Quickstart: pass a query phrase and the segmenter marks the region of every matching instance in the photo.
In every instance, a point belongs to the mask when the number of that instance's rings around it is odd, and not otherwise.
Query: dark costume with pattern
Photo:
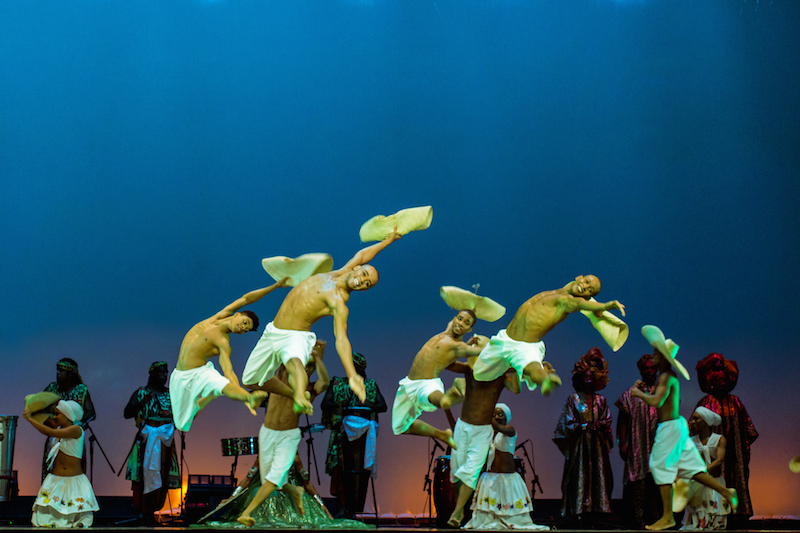
[[[576,363],[573,373],[573,385],[577,392],[568,397],[558,422],[553,439],[565,457],[562,485],[562,517],[574,517],[587,513],[610,513],[613,482],[609,453],[613,445],[611,425],[612,419],[606,399],[595,393],[608,383],[607,364],[598,348],[593,348]]]
[[[648,406],[643,400],[631,396],[632,386],[625,390],[615,404],[619,410],[617,422],[617,438],[621,447],[627,446],[627,458],[624,463],[623,478],[623,517],[627,518],[628,525],[643,530],[646,525],[654,522],[661,516],[662,508],[660,495],[650,473],[649,459],[658,423],[658,415],[656,407]],[[637,363],[644,381],[646,372],[652,368],[652,355],[646,354]],[[644,390],[649,394],[653,393],[655,384]],[[652,376],[657,376],[656,370]]]
[[[81,421],[74,421],[75,424],[84,427],[84,421],[89,421],[95,418],[95,413],[88,389],[83,382],[78,370],[77,364],[72,359],[64,358],[57,363],[57,371],[62,372],[64,371],[73,375],[77,381],[77,384],[69,390],[62,389],[57,381],[51,382],[43,391],[57,394],[64,400],[71,400],[77,402],[83,410],[84,414]],[[42,479],[43,481],[49,472],[47,459],[51,446],[52,438],[47,438],[45,443],[42,466]],[[81,465],[84,471],[86,471],[86,456],[85,452],[81,458]]]
[[[749,476],[750,446],[759,436],[745,407],[739,398],[728,393],[736,386],[738,379],[738,366],[735,361],[726,359],[721,354],[711,353],[697,364],[696,369],[701,390],[707,393],[698,403],[696,407],[703,406],[720,415],[722,419],[720,431],[727,441],[727,446],[723,469],[727,486],[737,489],[739,501],[736,517],[749,517],[754,515],[749,490]]]
[[[346,417],[365,418],[366,424],[373,425],[377,434],[378,413],[387,412],[387,405],[375,381],[365,377],[366,401],[362,403],[353,393],[346,377],[333,377],[322,403],[322,422],[331,432],[326,461],[326,473],[331,476],[330,493],[338,498],[346,516],[362,511],[366,494],[366,486],[371,472],[365,469],[364,459],[369,455],[368,434],[350,442],[343,426]],[[353,354],[354,366],[363,372],[366,367],[366,360],[359,354]],[[373,477],[375,472],[373,463],[371,470]],[[355,501],[351,501],[353,495],[356,495]]]

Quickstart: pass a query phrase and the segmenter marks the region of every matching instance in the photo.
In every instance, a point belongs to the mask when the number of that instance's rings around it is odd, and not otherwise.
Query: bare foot
[[[463,519],[464,513],[463,508],[458,511],[453,511],[447,523],[450,526],[456,528],[460,526]]]
[[[463,378],[457,378],[454,381],[453,386],[444,394],[440,400],[440,408],[444,409],[448,409],[464,400],[464,392],[460,385],[464,386],[464,381]],[[459,383],[461,379],[463,383]]]
[[[671,519],[663,517],[653,524],[646,526],[645,525],[645,529],[650,530],[662,530],[671,528],[675,526],[674,518]]]
[[[246,402],[247,407],[253,415],[257,415],[255,409],[259,407],[267,397],[269,395],[264,391],[259,390],[250,393]]]
[[[736,489],[732,489],[728,489],[729,496],[728,500],[731,506],[731,512],[736,515],[739,503],[738,495]]]
[[[549,396],[555,389],[561,385],[561,381],[560,377],[553,373],[549,373],[547,377],[543,382],[541,386],[541,392],[543,396]]]
[[[303,499],[302,497],[305,492],[303,488],[289,484],[288,483],[284,486],[283,490],[288,493],[292,496],[296,504],[298,511],[300,515],[305,515]]]
[[[241,523],[247,527],[253,527],[255,524],[255,520],[249,516],[248,516],[243,515],[238,518],[237,517],[237,522]]]
[[[452,430],[448,429],[444,431],[446,438],[445,443],[449,446],[454,450],[458,449],[457,448],[456,444],[452,436]]]
[[[307,390],[301,395],[295,396],[295,402],[294,400],[293,410],[295,414],[306,414],[312,417],[313,413],[313,407],[310,401],[310,394]]]

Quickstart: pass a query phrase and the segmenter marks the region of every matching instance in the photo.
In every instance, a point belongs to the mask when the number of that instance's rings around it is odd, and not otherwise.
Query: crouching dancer
[[[83,419],[83,410],[77,402],[70,400],[60,400],[56,407],[56,414],[52,421],[57,427],[51,428],[35,420],[26,408],[22,416],[44,435],[55,438],[55,443],[47,456],[51,471],[44,480],[33,505],[32,525],[36,527],[90,527],[93,522],[93,513],[99,509],[91,484],[81,467],[81,460],[84,449],[84,433],[82,428],[73,422]]]

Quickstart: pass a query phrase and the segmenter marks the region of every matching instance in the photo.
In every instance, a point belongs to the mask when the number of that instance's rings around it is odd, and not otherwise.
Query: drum
[[[10,491],[14,477],[13,466],[13,459],[15,438],[15,434],[18,416],[14,415],[0,415],[0,501],[8,501],[10,497]]]
[[[443,528],[447,526],[447,521],[455,508],[457,499],[456,485],[450,482],[450,455],[443,455],[436,458],[434,470],[433,493],[433,502],[435,507],[437,527]]]
[[[258,454],[258,437],[241,437],[237,438],[221,439],[222,449],[222,455],[226,457],[229,456],[252,455]]]

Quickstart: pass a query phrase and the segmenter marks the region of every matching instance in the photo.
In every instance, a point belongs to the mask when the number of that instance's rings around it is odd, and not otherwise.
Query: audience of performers
[[[160,361],[152,364],[149,368],[149,376],[147,385],[136,390],[132,395],[124,410],[125,419],[134,418],[138,429],[127,463],[126,479],[131,481],[134,507],[142,514],[143,520],[147,523],[155,523],[154,513],[160,510],[164,504],[169,490],[181,487],[178,461],[174,439],[175,426],[173,422],[170,395],[167,386],[168,366],[166,362]]]
[[[731,509],[726,500],[717,492],[692,480],[689,484],[688,492],[685,498],[688,503],[685,509],[682,529],[689,530],[726,529],[727,517]],[[713,433],[711,428],[721,425],[721,417],[712,411],[704,407],[698,407],[693,414],[688,424],[690,434],[706,465],[708,473],[721,485],[726,485],[722,473],[722,468],[726,452],[726,439],[718,433]]]
[[[350,389],[347,377],[333,377],[321,403],[323,424],[331,431],[327,454],[325,472],[331,476],[330,493],[338,499],[343,516],[350,518],[363,511],[369,478],[375,479],[377,475],[376,454],[376,446],[379,427],[377,414],[387,412],[387,405],[375,380],[367,378],[366,370],[367,362],[363,354],[353,353],[353,361],[356,371],[363,379],[366,392],[366,400],[362,403]]]
[[[63,358],[57,362],[57,371],[56,380],[45,387],[44,392],[51,392],[59,395],[62,399],[75,401],[82,408],[82,417],[73,422],[77,425],[83,426],[95,418],[96,414],[89,392],[79,373],[77,362],[70,358]],[[48,464],[48,456],[54,440],[49,437],[45,442],[42,466],[42,481],[46,477],[49,471]],[[81,464],[82,470],[86,472],[86,465],[85,454],[82,454]]]
[[[624,462],[622,499],[623,503],[622,516],[626,524],[631,528],[641,529],[657,520],[661,515],[661,501],[659,492],[650,473],[649,458],[658,423],[658,416],[656,408],[648,405],[643,401],[630,395],[634,385],[624,391],[615,404],[619,410],[617,421],[617,436],[620,456]],[[659,370],[653,365],[651,354],[645,354],[636,363],[647,393],[653,395]]]
[[[730,394],[737,384],[739,372],[735,361],[729,360],[719,353],[711,353],[699,362],[696,367],[700,389],[708,395],[700,399],[697,405],[705,407],[721,416],[720,432],[728,442],[723,469],[727,487],[736,489],[740,501],[736,514],[730,516],[731,527],[743,528],[753,514],[753,510],[749,490],[750,445],[757,439],[758,434],[744,405],[738,397]]]
[[[463,529],[478,529],[501,530],[506,529],[549,530],[548,526],[541,526],[533,523],[530,515],[533,505],[522,476],[517,472],[513,455],[517,436],[516,431],[510,424],[511,416],[510,408],[506,404],[498,403],[495,407],[492,423],[495,434],[487,456],[488,471],[481,474],[478,480],[471,507],[473,515]]]
[[[556,427],[553,439],[565,457],[562,485],[562,517],[583,519],[591,520],[599,513],[610,513],[613,482],[609,453],[613,444],[611,424],[612,419],[606,398],[596,393],[608,384],[607,362],[598,348],[593,348],[577,361],[573,370],[573,386],[576,391],[568,397]]]

